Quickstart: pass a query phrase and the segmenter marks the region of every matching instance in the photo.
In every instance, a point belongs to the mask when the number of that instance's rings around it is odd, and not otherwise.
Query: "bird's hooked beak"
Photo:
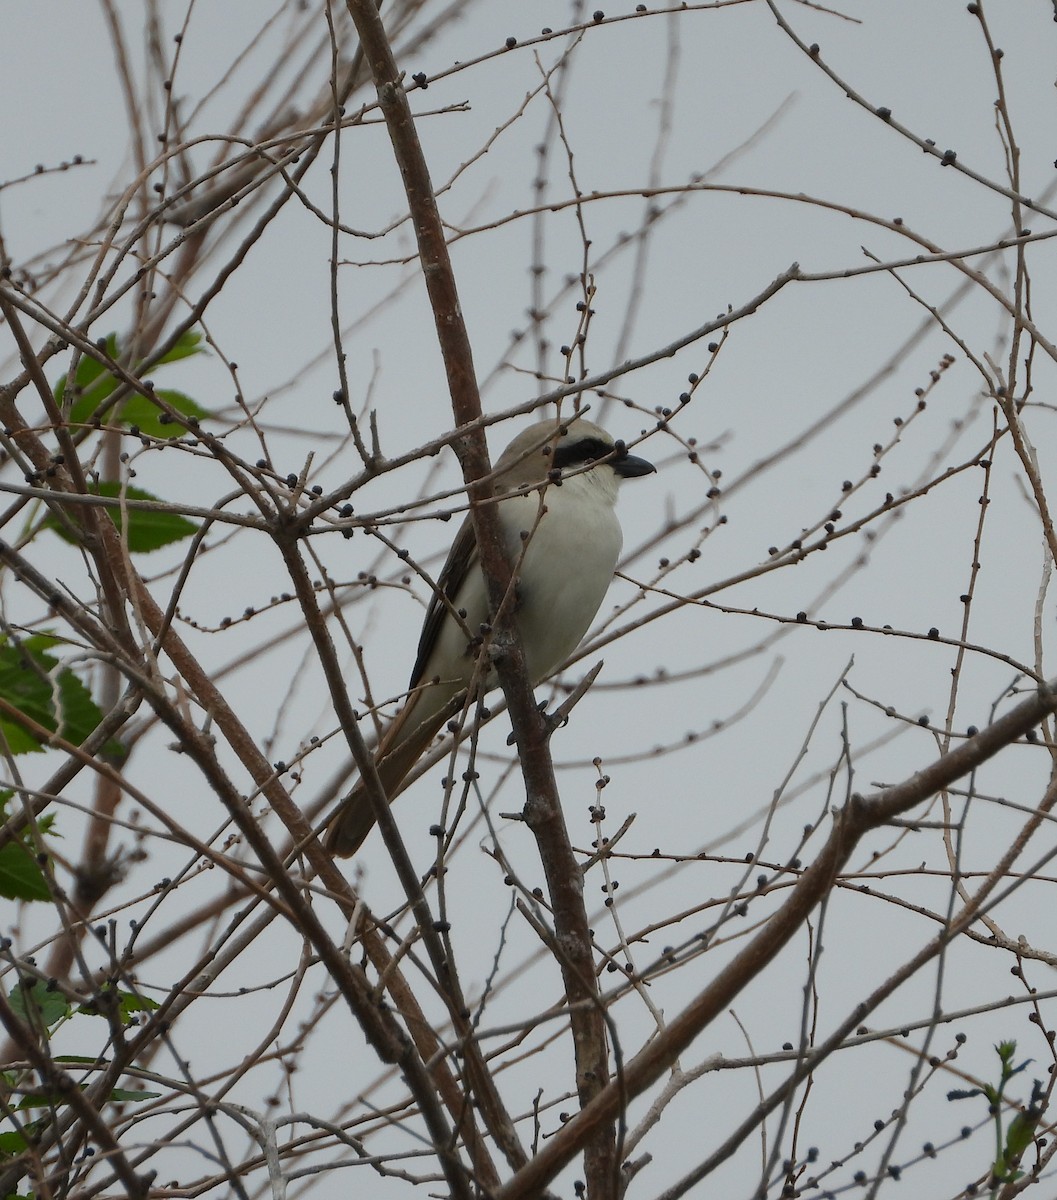
[[[617,454],[611,461],[612,470],[621,478],[631,478],[640,477],[656,472],[656,467],[651,462],[643,458],[628,453],[622,442],[618,442],[616,446]]]

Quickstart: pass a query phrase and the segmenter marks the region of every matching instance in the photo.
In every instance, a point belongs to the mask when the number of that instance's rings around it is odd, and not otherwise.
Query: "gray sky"
[[[765,3],[700,6],[589,28],[570,57],[562,110],[580,192],[605,194],[582,205],[597,293],[585,354],[590,373],[656,350],[753,297],[794,261],[805,273],[846,271],[923,252],[891,228],[804,200],[681,188],[697,175],[716,185],[803,195],[891,221],[951,253],[986,246],[1010,231],[1010,200],[973,175],[1006,186],[1003,148],[995,127],[995,84],[978,24],[959,0],[874,0],[821,11],[783,1],[779,10],[840,78],[911,131],[958,155],[948,168],[852,99],[781,31]],[[840,508],[844,525],[973,454],[989,439],[993,413],[969,356],[1008,355],[1009,318],[977,284],[944,313],[961,346],[936,327],[906,344],[966,278],[942,262],[902,272],[916,300],[888,273],[792,284],[734,328],[692,401],[672,423],[730,495],[708,506],[710,480],[676,440],[658,432],[642,448],[663,470],[621,497],[628,575],[649,582],[712,525],[699,559],[662,578],[679,595],[744,574]],[[825,773],[840,757],[843,700],[857,789],[900,779],[936,756],[937,737],[884,714],[946,721],[954,647],[856,630],[827,632],[694,606],[651,623],[606,647],[602,681],[553,744],[565,797],[574,844],[588,846],[597,754],[609,775],[607,833],[636,812],[625,850],[687,853],[713,846],[737,859],[759,846],[764,812],[795,761],[820,704],[846,669],[854,690],[831,699],[790,785],[824,774],[773,816],[766,856],[783,862],[796,852],[801,828],[844,799],[845,775],[827,795]],[[531,205],[537,147],[551,117],[545,96],[525,100],[569,43],[557,39],[503,53],[412,93],[435,184],[463,169],[440,203],[452,227],[480,230],[453,243],[453,257],[487,410],[501,411],[537,395],[535,340],[510,341],[531,306],[532,221],[506,219]],[[0,233],[14,263],[54,261],[131,180],[124,100],[100,8],[68,0],[5,6],[0,22],[0,98],[7,116],[0,151],[0,180],[82,156],[91,163],[0,191]],[[231,417],[232,360],[280,470],[298,472],[313,452],[312,482],[335,487],[356,469],[346,456],[330,342],[329,228],[303,204],[291,203],[211,305],[205,323],[220,352],[168,368],[165,381]],[[977,467],[802,563],[721,589],[716,603],[751,610],[959,637],[974,554],[983,472]],[[385,238],[342,238],[339,299],[354,407],[376,407],[384,452],[401,455],[452,425],[434,333],[414,266],[390,265],[412,249],[406,227]],[[326,59],[278,52],[304,19],[283,11],[228,82],[211,93],[261,23],[261,5],[232,0],[191,9],[173,90],[190,119],[191,137],[225,134],[259,72],[277,59],[302,109],[327,85]],[[1043,552],[1040,524],[1007,437],[996,454],[968,642],[1032,665]],[[1054,26],[1045,5],[987,5],[1019,145],[1023,193],[1038,197],[1054,182]],[[821,1031],[935,931],[929,922],[893,905],[840,893],[826,912]],[[223,680],[224,691],[276,759],[334,728],[327,696],[304,639],[287,640]],[[910,1057],[881,1046],[820,1076],[802,1141],[837,1159],[898,1102]],[[656,1161],[635,1186],[653,1196],[692,1165],[756,1099],[754,1078],[730,1071],[684,1096],[651,1149]],[[205,627],[287,590],[278,556],[256,535],[236,535],[192,571],[181,609]],[[429,76],[569,21],[569,3],[480,2],[400,66]],[[474,834],[446,886],[465,977],[478,990],[489,971],[508,894]],[[377,123],[342,134],[341,220],[360,231],[380,231],[403,207],[385,131]],[[400,589],[360,601],[347,589],[347,622],[365,650],[378,697],[404,688],[422,605]],[[700,862],[663,878],[657,863],[619,864],[625,929],[636,929],[730,891],[739,869]],[[612,433],[630,440],[651,427],[654,406],[671,407],[711,356],[700,342],[616,381],[611,390],[637,407],[590,398]],[[798,1039],[806,947],[802,939],[735,1006],[759,1054]],[[583,269],[583,246],[574,208],[563,207],[543,223],[548,374],[563,372],[558,347],[576,335],[575,288],[559,297],[562,279]],[[223,1022],[227,1062],[249,1052],[275,1015],[283,988],[192,1014],[177,1030],[179,1053],[195,1060]],[[133,759],[129,774],[209,831],[221,824],[221,810],[157,731]],[[208,505],[231,488],[229,478],[207,459],[154,451],[139,458],[137,482],[168,499]],[[974,944],[952,950],[938,1004],[954,1010],[1009,993],[1008,962]],[[292,1107],[326,1113],[342,1089],[331,1055],[348,1047],[342,1012],[304,1056]],[[974,651],[964,663],[953,726],[983,725],[1015,673],[1006,661]],[[208,663],[227,663],[297,621],[289,605],[220,634],[181,630]],[[1021,748],[980,773],[979,788],[1029,806],[1038,802],[1049,763]],[[966,869],[988,869],[1022,817],[976,800],[964,843]],[[1052,468],[1052,360],[1036,354],[1026,420],[1044,482]],[[966,1151],[914,1169],[918,1194],[948,1194],[988,1162],[987,1131]],[[1020,1013],[978,1024],[960,1065],[987,1074],[998,1037],[1023,1037],[1026,1055],[1047,1061]],[[1014,895],[998,916],[1004,931],[1046,949],[1053,938],[1039,883]],[[940,833],[876,836],[854,861],[884,850],[886,866],[947,865]],[[376,544],[331,533],[312,542],[335,581],[378,568]],[[413,852],[427,864],[441,768],[401,803]],[[1044,240],[1030,247],[1032,319],[1053,337],[1053,248]],[[650,1001],[670,1014],[711,975],[723,948],[651,986]],[[972,1122],[943,1101],[943,1081],[897,1159]],[[418,463],[354,497],[358,513],[406,502],[426,485]],[[402,895],[374,842],[362,864],[365,897],[377,913],[396,908]],[[870,1025],[924,1019],[932,1009],[935,972],[888,1004]],[[749,1052],[732,1020],[710,1029],[683,1064]],[[643,268],[618,238],[640,227],[648,186],[664,187]],[[891,878],[886,890],[943,912],[950,880]],[[338,738],[306,760],[300,800],[307,803],[343,759]],[[401,534],[424,563],[445,552],[452,527],[427,520]],[[751,1196],[759,1170],[756,1150],[716,1176],[716,1195]],[[530,837],[515,824],[500,822],[502,846],[528,881],[539,877]],[[76,554],[44,534],[40,561],[60,578],[84,579]],[[638,962],[710,924],[709,910],[635,949]],[[515,1112],[530,1105],[541,1068],[534,1058],[508,1076]],[[490,1023],[517,1019],[544,1001],[513,987],[498,998]],[[571,196],[564,150],[552,141],[546,168],[552,205]],[[650,1031],[646,1005],[632,998],[617,1008],[629,1049]],[[305,197],[329,212],[329,149],[304,180]],[[140,4],[118,3],[137,73],[143,71]],[[277,929],[258,966],[263,980],[298,946]],[[164,596],[180,549],[140,564]],[[970,259],[1008,293],[1010,256]],[[730,727],[653,761],[641,757],[721,722]],[[660,669],[687,679],[637,690],[612,686]],[[534,952],[534,940],[519,926],[505,971]],[[821,431],[763,472],[754,469],[821,421]],[[149,983],[164,987],[184,969],[180,946]],[[429,490],[458,484],[454,457],[444,455]],[[202,141],[187,152],[195,172],[208,168],[217,143]],[[125,329],[131,310],[123,302],[92,333]],[[156,875],[128,879],[129,916]],[[598,620],[636,594],[618,579]],[[158,874],[173,873],[187,852],[161,849]],[[689,526],[657,540],[667,520],[701,509]],[[256,435],[244,428],[229,443],[252,460]],[[8,618],[25,618],[24,598],[7,583]],[[163,5],[168,39],[184,19],[184,6]],[[1043,654],[1054,614],[1048,597],[1040,603]],[[499,720],[484,745],[501,751],[508,727]],[[188,904],[217,884],[206,878],[186,888]],[[933,387],[929,376],[948,352],[957,359]],[[655,595],[630,610],[637,618],[665,603]],[[600,915],[595,930],[607,946],[618,936]],[[3,379],[13,375],[10,341],[2,340]],[[590,876],[587,895],[599,906],[601,877]],[[495,452],[515,430],[502,425],[491,440]],[[1032,233],[1049,231],[1049,218],[1030,215]],[[569,671],[574,680],[600,656],[593,653]],[[71,292],[43,294],[62,311]],[[518,806],[513,786],[494,811]],[[918,415],[915,388],[932,389]]]

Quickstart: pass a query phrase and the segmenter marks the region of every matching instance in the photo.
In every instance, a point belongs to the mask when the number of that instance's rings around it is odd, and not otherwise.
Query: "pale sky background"
[[[689,529],[654,543],[666,520],[704,504],[710,481],[663,432],[642,445],[661,474],[625,488],[620,504],[630,576],[650,581],[661,558],[684,555],[703,525],[728,518],[663,585],[685,593],[748,570],[840,506],[846,524],[883,498],[969,457],[989,438],[992,415],[973,365],[938,328],[900,352],[928,315],[888,274],[792,285],[732,331],[708,378],[672,425],[730,491]],[[901,779],[936,756],[935,737],[882,713],[945,722],[955,648],[857,631],[818,631],[692,607],[608,645],[601,682],[553,744],[564,796],[575,845],[590,843],[596,755],[607,765],[607,833],[638,813],[623,849],[684,854],[711,847],[737,859],[758,848],[761,823],[729,836],[769,802],[793,764],[819,705],[854,657],[849,682],[880,709],[843,694],[830,703],[792,786],[837,762],[845,699],[857,790]],[[581,192],[640,191],[650,183],[667,68],[674,65],[670,129],[654,179],[675,188],[741,150],[710,182],[809,195],[904,224],[949,252],[985,246],[1009,231],[1009,200],[923,152],[849,98],[787,39],[762,1],[643,17],[588,30],[572,56],[563,111]],[[16,266],[88,228],[130,178],[123,100],[100,7],[79,0],[4,1],[0,10],[0,181],[80,155],[93,164],[0,191],[0,234]],[[803,202],[703,191],[684,198],[655,226],[631,339],[618,348],[633,283],[629,251],[600,266],[586,361],[592,373],[658,348],[751,298],[795,260],[804,272],[840,271],[919,252],[890,230]],[[314,451],[313,483],[336,487],[357,465],[328,457],[341,430],[329,321],[329,229],[305,208],[292,202],[209,309],[206,325],[266,424],[278,468],[296,473]],[[780,11],[860,95],[982,176],[1005,183],[992,74],[978,24],[960,0],[852,0],[826,13],[783,0]],[[747,609],[959,636],[984,473],[977,469],[940,486],[873,542],[853,535],[803,563],[724,590],[714,600]],[[379,309],[406,268],[345,265],[338,276],[345,341],[354,406],[375,406],[385,453],[396,456],[451,428],[451,414],[422,285],[415,279]],[[455,242],[453,257],[488,411],[515,406],[537,393],[532,339],[511,346],[531,302],[532,223],[521,219]],[[1044,548],[1008,438],[997,458],[969,641],[1031,664]],[[561,39],[505,53],[412,94],[435,183],[446,181],[522,103],[567,43]],[[1003,61],[1027,196],[1054,185],[1056,32],[1051,5],[990,2],[986,9]],[[842,892],[827,911],[819,1035],[935,931],[925,918]],[[224,691],[277,760],[334,726],[325,689],[301,639],[225,678]],[[819,1145],[822,1162],[841,1157],[899,1102],[911,1057],[884,1045],[820,1072],[800,1146]],[[695,1164],[756,1103],[756,1079],[743,1071],[719,1073],[683,1095],[647,1149],[656,1157],[630,1194],[653,1197]],[[527,205],[548,108],[539,96],[440,201],[453,226],[483,226]],[[238,535],[192,572],[182,611],[208,627],[287,590],[278,556],[258,535]],[[401,67],[429,75],[570,21],[570,3],[483,0]],[[1015,994],[1008,958],[959,942],[939,983],[933,969],[869,1019],[875,1029]],[[220,81],[272,6],[228,0],[192,8],[173,91],[188,111]],[[174,1047],[201,1074],[224,1071],[256,1045],[285,995],[282,987],[195,1008],[174,1032]],[[474,995],[489,972],[508,892],[473,837],[448,882],[452,932]],[[378,124],[342,135],[341,219],[360,230],[382,229],[403,207],[387,138]],[[628,930],[727,893],[741,877],[738,867],[693,863],[662,881],[655,864],[617,864]],[[346,617],[365,650],[378,696],[404,688],[422,607],[395,589],[355,602]],[[798,1040],[807,944],[799,938],[735,1007],[758,1054]],[[362,1042],[338,1009],[300,1062],[292,1107],[329,1114],[349,1078],[365,1087]],[[220,827],[222,811],[157,730],[136,752],[129,774],[203,831]],[[149,453],[137,461],[138,482],[168,499],[209,504],[230,489],[229,477],[206,459]],[[274,61],[296,17],[290,9],[190,123],[195,137],[225,132],[260,64]],[[642,409],[671,406],[709,357],[702,342],[611,385]],[[994,1040],[1016,1036],[1040,1077],[1049,1063],[1022,1007],[973,1024],[959,1066],[991,1078]],[[893,1162],[908,1161],[923,1140],[940,1144],[985,1114],[943,1101],[954,1079],[934,1082]],[[963,1147],[915,1168],[907,1183],[919,1195],[952,1195],[989,1162],[986,1128]],[[983,725],[1015,674],[1005,662],[969,655],[953,725]],[[1046,783],[1045,755],[1021,748],[979,774],[980,790],[1032,806]],[[209,664],[227,663],[296,620],[289,605],[218,635],[181,631]],[[766,857],[787,861],[804,826],[844,799],[844,775],[827,798],[825,778],[774,816]],[[1008,320],[978,289],[949,313],[953,328],[975,354],[1007,354]],[[1052,901],[1041,884],[1021,890],[997,914],[1005,933],[1056,952]],[[965,869],[988,869],[1022,817],[977,801],[965,840]],[[230,415],[232,380],[217,354],[167,368],[165,382]],[[584,205],[595,259],[641,223],[645,200],[636,195]],[[582,267],[582,245],[572,209],[547,219],[545,296]],[[1052,361],[1036,356],[1028,422],[1044,481],[1053,467]],[[397,808],[417,862],[428,864],[440,768]],[[894,368],[802,451],[738,485],[747,472],[854,393],[895,357]],[[333,533],[312,541],[336,581],[377,568],[375,544]],[[862,480],[946,352],[957,357],[874,480],[843,502],[842,482]],[[1054,246],[1042,240],[1030,249],[1033,319],[1054,336]],[[360,862],[365,899],[380,914],[398,907],[401,893],[374,838]],[[650,987],[652,1003],[671,1012],[710,977],[721,949]],[[749,1198],[757,1189],[760,1157],[756,1142],[698,1193]],[[408,501],[424,484],[417,464],[354,497],[358,513]],[[294,963],[296,940],[275,926],[252,979],[223,979],[219,993],[271,978]],[[750,1053],[734,1020],[716,1022],[682,1063]],[[965,278],[945,263],[903,274],[928,304],[943,305]],[[730,729],[649,763],[622,761],[731,719],[774,673],[763,697]],[[939,832],[903,838],[885,865],[946,865]],[[341,256],[360,263],[409,253],[407,230],[382,240],[342,239]],[[306,805],[342,761],[338,739],[306,760],[299,800]],[[445,552],[452,526],[420,522],[402,540],[425,563]],[[552,375],[577,322],[572,290],[548,318]],[[653,426],[645,414],[591,399],[610,431],[629,440]],[[82,569],[72,550],[46,534],[34,549],[47,570],[72,581]],[[501,821],[503,846],[528,881],[539,877],[529,834]],[[543,1060],[532,1059],[503,1080],[521,1113],[543,1080]],[[489,1012],[486,1024],[518,1019],[545,1001],[514,986]],[[187,861],[171,847],[126,884],[130,899]],[[640,962],[710,924],[711,909],[639,947]],[[630,1050],[651,1028],[645,1007],[631,999],[618,1008]],[[914,901],[944,911],[949,884],[941,876],[914,882]],[[164,987],[184,970],[189,948],[179,946],[142,981]],[[329,209],[329,149],[304,181],[307,195]],[[141,5],[123,0],[116,5],[142,70]],[[159,1157],[162,1174],[194,1176],[203,1167],[186,1147]],[[551,202],[569,197],[566,162],[555,144],[548,165]],[[666,687],[612,688],[659,668],[694,675]],[[728,669],[702,670],[782,629],[787,635]],[[364,1177],[346,1173],[317,1179],[312,1195],[338,1195]],[[326,62],[316,61],[300,82],[301,105],[326,85]],[[235,1098],[256,1104],[276,1079],[262,1068]],[[179,547],[139,564],[148,577],[179,561]],[[453,455],[444,455],[432,491],[459,481]],[[864,845],[855,864],[898,842],[894,831]],[[598,619],[635,594],[618,579]],[[167,37],[184,21],[184,5],[163,3]],[[24,598],[5,583],[9,619],[25,617]],[[831,1177],[835,1188],[873,1161],[867,1155]],[[534,950],[521,927],[507,969]],[[218,885],[206,876],[184,892],[189,905]],[[7,333],[0,340],[1,380],[14,374]],[[899,736],[860,762],[859,748],[899,729]],[[834,596],[818,599],[861,556],[862,562]],[[93,332],[125,328],[122,305]],[[1032,964],[1031,983],[1052,988],[1050,969]],[[500,750],[508,728],[501,718],[485,741]],[[192,148],[194,170],[205,170],[213,149]],[[940,1029],[934,1053],[949,1048],[957,1025]],[[588,877],[591,908],[601,905],[600,877]],[[616,936],[600,914],[594,928],[607,946]],[[490,442],[497,453],[515,427],[500,426]],[[389,1180],[384,1195],[411,1195],[411,1186]],[[992,259],[990,276],[1005,289],[1010,276]],[[590,652],[568,675],[574,680],[600,656]],[[294,80],[303,60],[292,54],[282,68]],[[255,458],[248,431],[231,444]],[[1044,647],[1055,614],[1043,600]],[[495,811],[518,806],[511,787]],[[1032,213],[1033,234],[1053,223]]]

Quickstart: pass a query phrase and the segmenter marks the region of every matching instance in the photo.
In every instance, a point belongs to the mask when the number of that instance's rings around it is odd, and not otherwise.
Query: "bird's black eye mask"
[[[619,447],[615,447],[596,437],[586,437],[578,441],[558,446],[553,452],[552,461],[552,469],[558,470],[568,467],[585,465],[596,460],[611,456],[616,448],[619,458]]]

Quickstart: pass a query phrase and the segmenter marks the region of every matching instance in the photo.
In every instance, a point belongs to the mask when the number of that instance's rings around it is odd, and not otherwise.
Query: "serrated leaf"
[[[197,531],[198,525],[177,513],[136,509],[127,510],[129,519],[128,542],[130,551],[140,553],[149,552],[191,536]],[[90,487],[91,494],[116,498],[123,492],[129,499],[165,503],[159,498],[139,488],[125,487],[117,481],[103,481]],[[43,523],[68,541],[73,541],[66,529],[49,515]],[[119,506],[115,505],[105,509],[121,530],[123,515]]]
[[[44,652],[44,647],[53,645],[55,640],[39,634],[17,644],[0,643],[0,696],[34,722],[76,744],[81,743],[101,720],[102,714],[85,686],[71,670],[63,668],[54,674],[60,660]],[[0,725],[11,749],[15,754],[45,749],[36,735],[13,717],[6,714],[0,718]]]
[[[127,1026],[132,1023],[135,1013],[154,1011],[160,1007],[159,1003],[150,998],[119,990],[118,1014],[123,1025]],[[78,1008],[78,1013],[91,1016],[103,1016],[104,1012],[92,1002]]]
[[[123,1015],[130,1015],[140,1012],[151,1012],[159,1009],[161,1004],[149,997],[121,991],[121,1011]]]
[[[48,901],[51,896],[44,874],[34,855],[26,845],[19,841],[12,841],[0,848],[0,897],[11,900],[28,901]]]
[[[121,382],[93,357],[85,355],[79,360],[74,378],[75,394],[69,416],[70,423],[84,424],[90,421],[99,407],[117,388]],[[145,396],[133,395],[121,404],[120,410],[109,414],[111,421],[137,425],[146,433],[161,437],[174,436],[181,431],[179,427],[160,423],[158,410]],[[191,330],[182,334],[172,349],[153,365],[158,367],[204,352],[201,333]],[[186,416],[205,417],[209,414],[192,400],[181,393],[160,393]],[[112,333],[106,337],[105,352],[112,361],[119,361],[123,352],[116,334]],[[68,385],[67,376],[63,375],[55,385],[54,393],[57,403],[62,404]],[[170,397],[180,397],[178,403]]]
[[[49,990],[45,981],[37,979],[30,984],[29,980],[16,984],[8,994],[8,1000],[13,1010],[34,1029],[44,1026],[49,1028],[70,1013],[70,1004],[59,990]]]
[[[170,438],[182,435],[185,431],[181,424],[162,420],[164,412],[144,396],[135,394],[122,404],[119,418],[122,424],[138,427],[145,434],[160,438]],[[209,413],[187,395],[179,391],[168,389],[157,389],[156,395],[168,403],[172,408],[186,417],[194,417],[200,420],[208,417]]]

